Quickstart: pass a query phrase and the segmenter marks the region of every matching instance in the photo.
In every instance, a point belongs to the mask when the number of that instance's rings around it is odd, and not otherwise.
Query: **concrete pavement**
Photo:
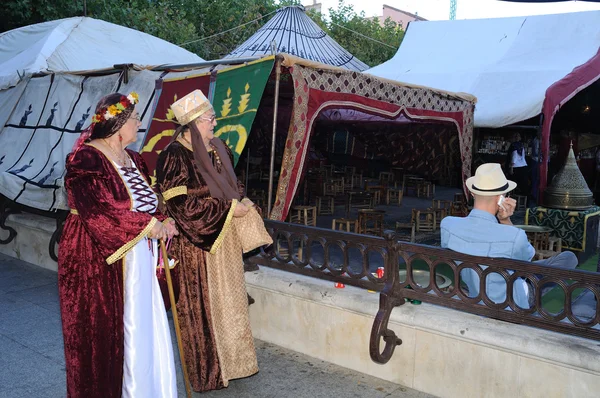
[[[21,398],[62,397],[66,396],[64,358],[56,273],[0,254],[0,398]],[[250,397],[267,398],[302,398],[351,397],[372,398],[389,397],[422,398],[431,396],[382,380],[371,377],[257,340],[256,345],[260,370],[258,374],[250,378],[232,381],[227,389],[201,394],[193,394],[197,397],[242,398]],[[180,398],[186,396],[180,372],[178,376]],[[178,352],[175,343],[173,351]]]

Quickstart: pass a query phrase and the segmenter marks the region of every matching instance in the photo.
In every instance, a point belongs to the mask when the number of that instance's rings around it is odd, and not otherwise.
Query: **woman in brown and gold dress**
[[[197,391],[205,391],[227,387],[229,380],[254,375],[258,370],[255,348],[249,322],[241,246],[232,224],[232,217],[243,217],[254,204],[244,196],[244,187],[238,182],[233,169],[232,153],[222,140],[214,137],[213,132],[216,123],[214,109],[200,90],[196,90],[174,103],[171,107],[180,125],[168,147],[160,154],[157,165],[157,180],[169,215],[176,221],[180,234],[173,242],[171,252],[180,262],[179,280],[180,292],[177,308],[179,314],[185,358],[192,387]]]

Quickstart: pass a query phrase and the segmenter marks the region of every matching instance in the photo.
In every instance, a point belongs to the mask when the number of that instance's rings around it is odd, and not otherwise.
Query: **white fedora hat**
[[[496,163],[486,163],[478,167],[474,176],[467,179],[466,184],[467,188],[474,194],[482,196],[493,196],[503,194],[516,188],[517,184],[513,181],[507,180],[501,168],[500,164]]]

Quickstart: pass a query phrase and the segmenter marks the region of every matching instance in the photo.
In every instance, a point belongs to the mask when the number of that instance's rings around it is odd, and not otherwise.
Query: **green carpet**
[[[542,307],[547,311],[553,314],[557,314],[563,311],[566,298],[563,289],[557,286],[545,294],[542,298]],[[593,272],[597,271],[598,255],[597,254],[587,259],[584,263],[578,265],[577,269],[589,271]],[[572,301],[574,301],[583,293],[585,289],[574,289],[573,294]],[[572,281],[567,281],[568,285],[574,282]]]
[[[566,300],[564,291],[559,287],[555,287],[544,295],[542,298],[542,307],[551,314],[559,314],[564,308],[564,304]],[[589,271],[593,272],[597,271],[598,255],[597,254],[587,259],[583,264],[578,265],[577,269]],[[439,264],[436,268],[436,272],[445,276],[454,282],[454,275],[451,267],[447,264]],[[413,261],[413,269],[420,270],[430,270],[425,260],[417,259]],[[583,293],[584,289],[576,289],[573,293],[573,301]],[[400,264],[400,269],[406,269],[406,267]],[[573,281],[566,281],[570,284]]]

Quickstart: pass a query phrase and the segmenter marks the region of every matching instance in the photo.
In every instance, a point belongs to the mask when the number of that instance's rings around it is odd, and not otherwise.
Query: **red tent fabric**
[[[577,67],[569,74],[548,88],[546,92],[542,110],[544,117],[542,128],[542,142],[541,146],[543,159],[540,164],[540,177],[539,190],[542,200],[544,190],[547,185],[548,160],[550,147],[550,135],[553,118],[561,107],[578,93],[595,82],[600,78],[600,49],[599,52],[586,63]]]
[[[459,134],[463,179],[471,175],[473,116],[476,99],[469,95],[453,93],[386,80],[369,75],[326,66],[286,55],[282,65],[288,67],[294,83],[294,101],[290,126],[284,154],[275,203],[270,216],[273,220],[285,220],[300,182],[301,175],[307,156],[312,129],[321,112],[330,109],[352,109],[390,119],[395,119],[402,113],[412,119],[446,121],[455,124]]]

